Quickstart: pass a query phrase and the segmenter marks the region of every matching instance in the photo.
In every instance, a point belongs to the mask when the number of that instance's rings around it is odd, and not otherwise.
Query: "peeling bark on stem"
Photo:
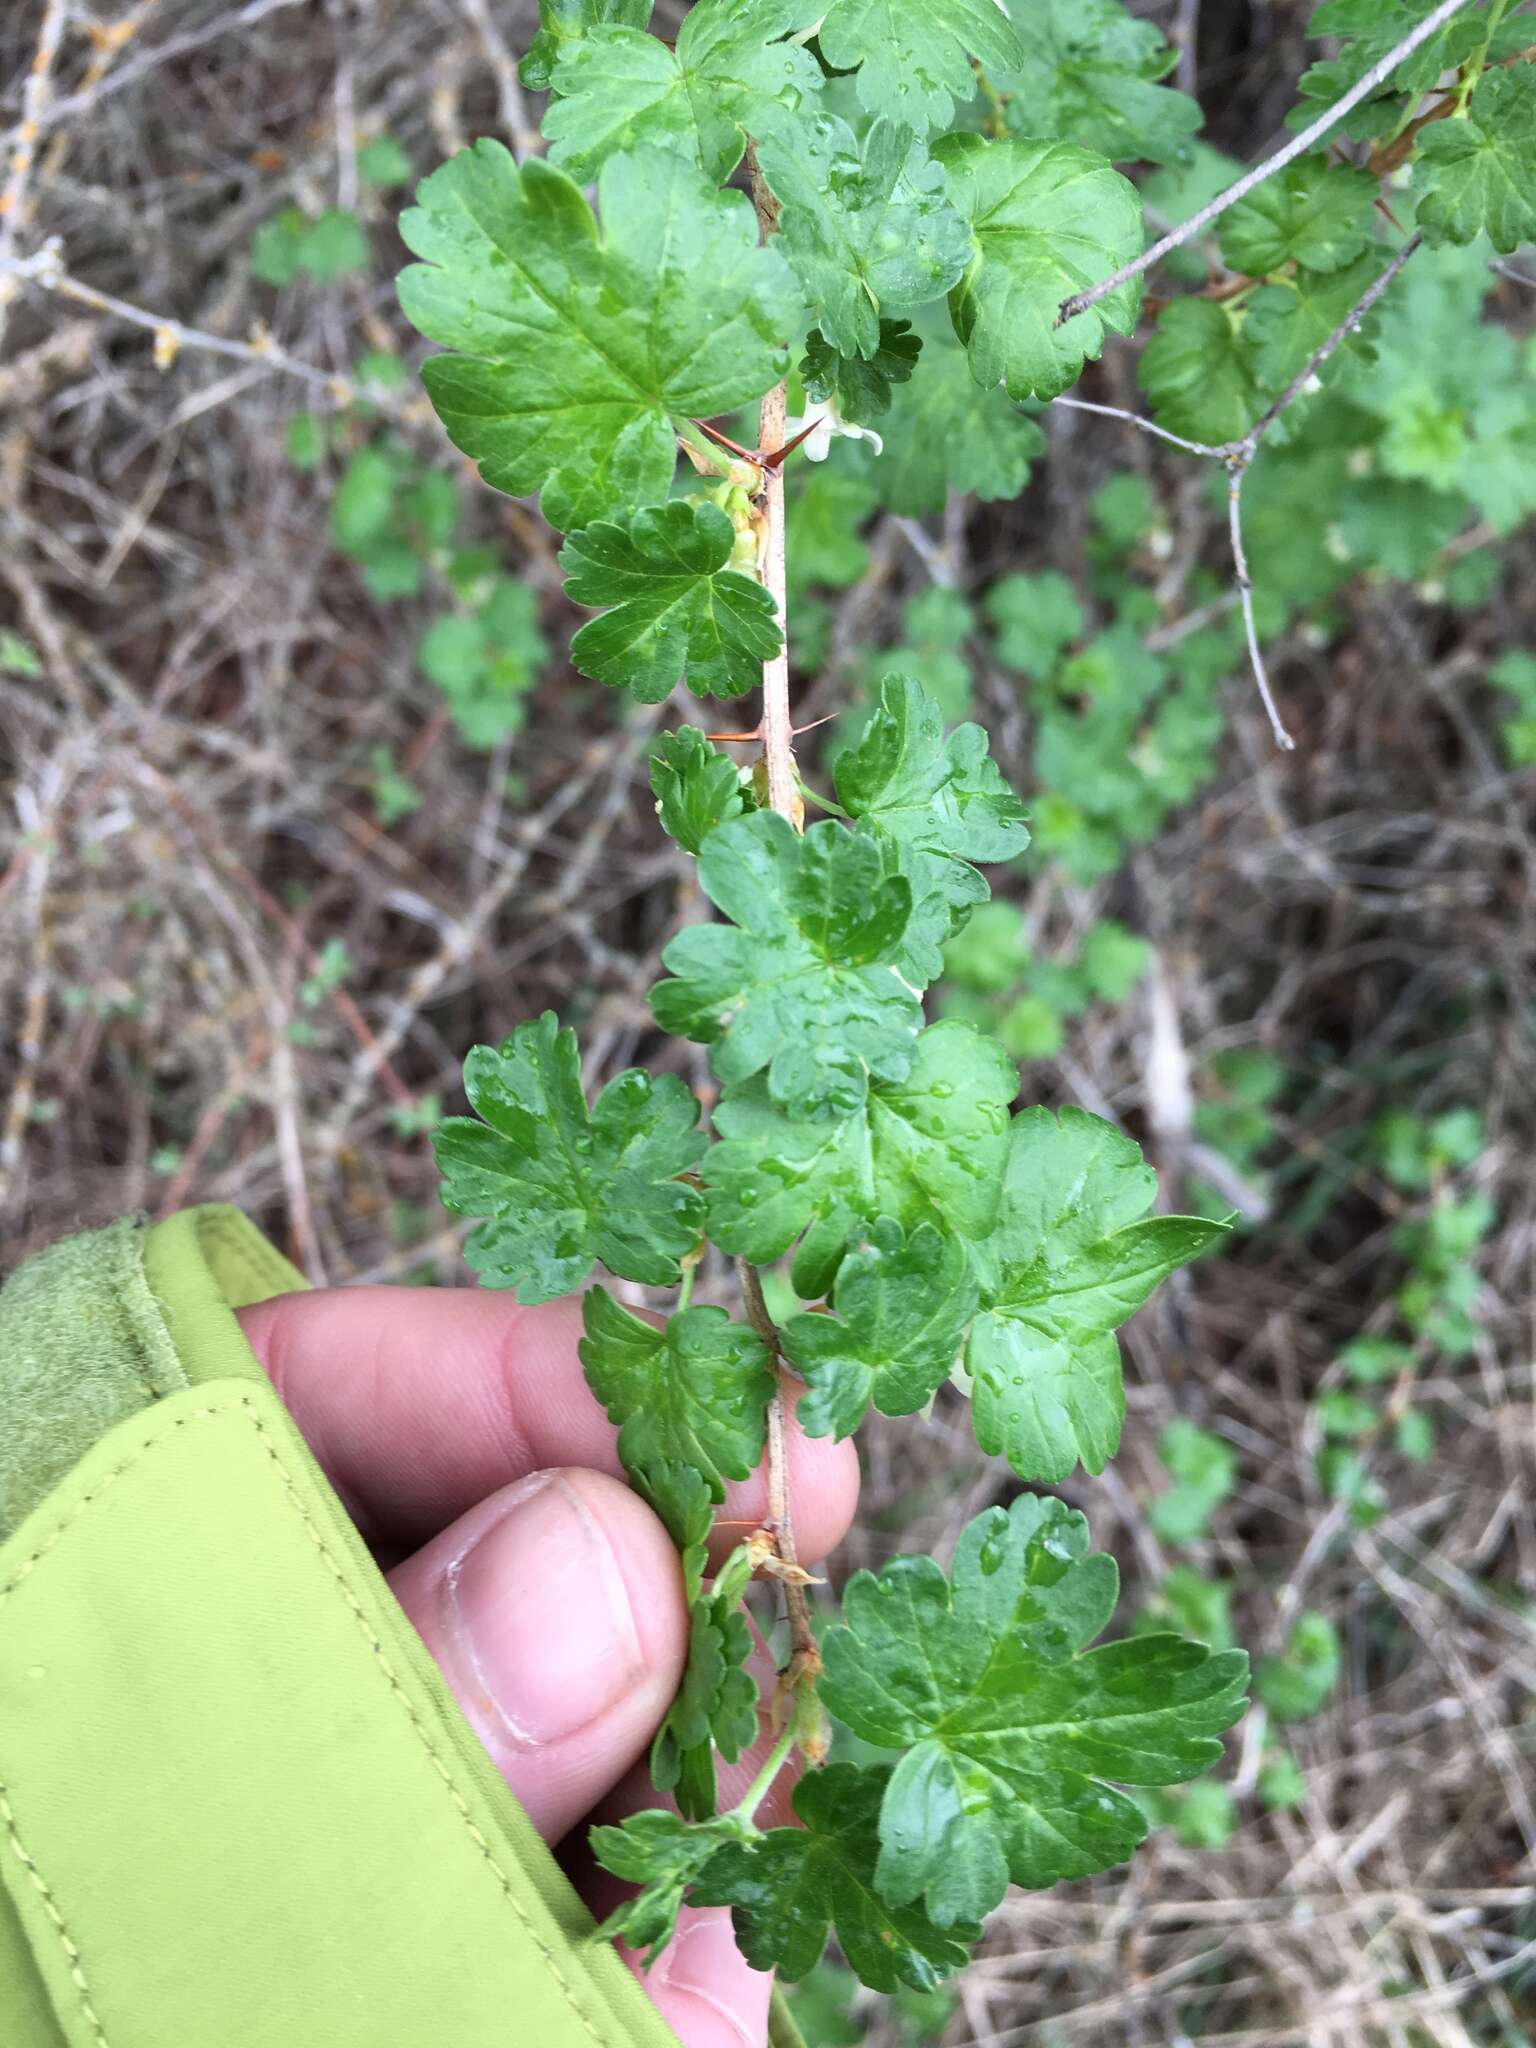
[[[792,1646],[790,1663],[781,1680],[786,1690],[814,1681],[820,1662],[796,1548],[789,1490],[786,1439],[787,1412],[777,1328],[768,1312],[757,1270],[740,1258],[735,1262],[749,1320],[771,1350],[780,1386],[769,1405],[767,1460],[769,1523],[783,1586]],[[790,706],[786,592],[785,488],[782,463],[773,463],[763,469],[763,581],[772,596],[782,636],[780,649],[764,666],[760,734],[767,774],[769,805],[799,830],[804,825],[794,759],[794,733]],[[762,398],[759,417],[759,452],[771,453],[785,447],[786,386],[781,382]],[[754,150],[749,143],[746,161],[761,236],[765,240],[777,229],[779,206],[761,175]]]
[[[764,582],[773,598],[783,640],[780,650],[764,664],[761,735],[767,772],[769,805],[799,827],[800,817],[790,705],[786,601],[785,491],[782,465],[764,468],[763,512],[765,521]],[[759,448],[768,452],[783,446],[786,414],[786,387],[780,383],[760,403]]]

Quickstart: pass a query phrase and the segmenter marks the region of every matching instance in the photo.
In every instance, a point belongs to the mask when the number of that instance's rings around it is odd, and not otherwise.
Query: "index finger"
[[[490,1291],[359,1286],[280,1296],[239,1312],[245,1334],[317,1458],[369,1542],[414,1550],[492,1492],[534,1471],[572,1464],[622,1476],[615,1430],[586,1383],[576,1349],[583,1325],[578,1297],[529,1308]],[[853,1444],[806,1438],[792,1423],[788,1436],[789,1483],[799,1552],[813,1561],[837,1546],[851,1521],[859,1482]],[[717,1549],[756,1526],[767,1512],[767,1485],[762,1472],[729,1486],[717,1523]]]

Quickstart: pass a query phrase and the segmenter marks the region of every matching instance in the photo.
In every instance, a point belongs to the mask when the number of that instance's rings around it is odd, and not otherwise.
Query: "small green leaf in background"
[[[1085,361],[1098,357],[1108,332],[1129,334],[1134,326],[1141,295],[1140,279],[1133,279],[1061,327],[1056,324],[1061,303],[1140,253],[1143,236],[1139,193],[1109,162],[1073,145],[1009,139],[990,143],[977,134],[959,133],[943,138],[934,151],[949,173],[953,200],[971,224],[976,253],[969,269],[949,297],[956,330],[966,343],[974,376],[984,386],[1003,380],[1010,397],[1055,398],[1075,381]]]
[[[1489,669],[1488,681],[1514,701],[1515,717],[1505,718],[1500,727],[1507,757],[1512,767],[1521,768],[1536,765],[1536,654],[1520,649],[1509,649],[1497,657]]]
[[[1148,1607],[1136,1621],[1139,1632],[1156,1632],[1170,1627],[1221,1651],[1235,1646],[1231,1607],[1233,1587],[1229,1582],[1210,1579],[1192,1565],[1175,1565],[1168,1570]]]
[[[301,470],[310,470],[317,468],[326,454],[328,439],[326,423],[321,416],[310,413],[300,413],[289,419],[285,431],[285,446],[289,459]]]
[[[844,1625],[825,1636],[822,1694],[829,1709],[867,1742],[908,1751],[895,1768],[882,1803],[876,1882],[883,1898],[901,1905],[922,1898],[940,1927],[980,1920],[1013,1882],[1036,1888],[1111,1867],[1125,1858],[1146,1832],[1141,1809],[1107,1781],[1154,1786],[1184,1781],[1209,1767],[1221,1754],[1220,1735],[1243,1711],[1248,1659],[1161,1635],[1136,1636],[1088,1649],[1113,1612],[1118,1580],[1112,1559],[1086,1555],[1087,1523],[1054,1499],[1027,1494],[974,1520],[961,1535],[950,1580],[931,1558],[899,1556],[876,1576],[860,1571],[844,1590]]]
[[[951,939],[945,951],[945,972],[949,979],[980,993],[1000,993],[1018,983],[1032,956],[1023,914],[1013,902],[995,901],[978,906],[965,926]]]
[[[1424,1463],[1433,1456],[1436,1439],[1435,1427],[1431,1418],[1423,1409],[1410,1407],[1403,1410],[1396,1419],[1394,1426],[1394,1447],[1398,1454],[1414,1462]]]
[[[1306,1777],[1294,1756],[1288,1750],[1278,1749],[1267,1754],[1260,1770],[1256,1790],[1260,1802],[1268,1811],[1284,1811],[1293,1809],[1301,1804],[1306,1795]]]
[[[337,207],[323,213],[310,225],[297,250],[296,261],[299,272],[318,283],[328,283],[367,267],[370,252],[366,233],[354,215]]]
[[[384,134],[370,140],[357,153],[357,172],[365,182],[383,190],[393,189],[407,183],[414,173],[410,155],[392,135]]]
[[[590,1111],[584,1097],[576,1037],[549,1013],[521,1025],[498,1047],[473,1048],[465,1064],[465,1088],[477,1118],[450,1118],[435,1139],[444,1205],[456,1214],[489,1219],[470,1237],[464,1256],[488,1286],[515,1287],[525,1305],[552,1299],[578,1288],[597,1257],[616,1275],[656,1285],[677,1284],[680,1257],[697,1243],[704,1203],[697,1191],[676,1178],[691,1169],[703,1148],[697,1101],[678,1077],[630,1070],[613,1078]]]
[[[1123,1002],[1147,972],[1152,957],[1149,943],[1115,920],[1105,918],[1095,923],[1085,935],[1078,956],[1078,966],[1092,994],[1107,1003]]]
[[[418,667],[441,689],[462,739],[472,747],[486,751],[521,727],[524,701],[548,655],[548,645],[537,624],[538,600],[534,589],[509,577],[494,576],[473,611],[441,615],[426,628],[417,650]]]
[[[26,678],[34,678],[43,674],[43,665],[35,650],[13,630],[0,630],[0,672]]]
[[[1082,605],[1068,580],[1053,570],[1034,574],[1008,574],[993,584],[986,598],[986,611],[997,633],[997,655],[1004,664],[1038,681],[1045,681],[1054,672],[1065,649],[1084,632],[1087,622]]]
[[[1153,1826],[1166,1826],[1179,1842],[1189,1849],[1211,1851],[1226,1847],[1237,1827],[1236,1802],[1228,1785],[1206,1776],[1181,1789],[1142,1791],[1137,1799]]]
[[[1206,1535],[1211,1514],[1230,1497],[1236,1480],[1237,1456],[1225,1440],[1181,1417],[1170,1422],[1159,1439],[1158,1456],[1177,1484],[1153,1498],[1147,1512],[1152,1528],[1168,1543],[1195,1543]]]
[[[714,504],[678,500],[591,525],[570,537],[560,555],[568,597],[585,608],[612,607],[577,631],[569,652],[580,673],[628,691],[642,703],[662,702],[683,679],[695,694],[734,697],[761,685],[762,666],[783,644],[773,598],[761,583],[731,567],[736,536],[730,517]]]
[[[925,1990],[961,1966],[980,1928],[960,1925],[940,1929],[914,1903],[887,1904],[873,1879],[880,1848],[878,1825],[890,1773],[836,1763],[801,1778],[792,1798],[801,1826],[776,1828],[753,1841],[723,1846],[706,1866],[692,1896],[697,1903],[732,1906],[739,1945],[755,1969],[775,1969],[790,1982],[805,1976],[823,1955],[830,1923],[849,1962],[865,1984],[888,1993],[904,1983]]]
[[[309,227],[308,218],[297,207],[287,207],[257,229],[251,243],[250,262],[252,274],[261,282],[281,288],[293,283],[300,273],[299,254]]]
[[[1275,1721],[1284,1724],[1311,1717],[1322,1709],[1335,1690],[1342,1668],[1342,1646],[1335,1626],[1324,1614],[1310,1610],[1298,1617],[1282,1655],[1261,1658],[1254,1672],[1254,1694],[1267,1707]]]

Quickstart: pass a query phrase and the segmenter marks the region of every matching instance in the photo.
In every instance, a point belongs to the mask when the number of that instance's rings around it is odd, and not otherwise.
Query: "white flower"
[[[826,459],[834,437],[868,441],[877,456],[883,452],[883,438],[874,430],[844,420],[834,399],[803,416],[793,416],[786,421],[786,440],[792,442],[808,426],[812,429],[802,445],[807,458],[815,463]]]

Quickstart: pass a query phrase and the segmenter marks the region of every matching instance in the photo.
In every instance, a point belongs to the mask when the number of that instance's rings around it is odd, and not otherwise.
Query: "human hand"
[[[606,1821],[656,1802],[642,1760],[676,1689],[686,1654],[687,1615],[677,1554],[659,1520],[621,1481],[615,1432],[586,1385],[576,1352],[582,1314],[575,1299],[528,1309],[497,1293],[371,1287],[284,1296],[240,1312],[246,1336],[506,1781],[551,1846],[573,1836],[567,1864],[598,1917],[608,1913],[622,1889],[586,1855],[580,1824],[597,1809]],[[641,1981],[686,2048],[765,2048],[771,1980],[739,1956],[726,1909],[685,1909],[676,1939]],[[807,1559],[825,1555],[844,1535],[856,1503],[857,1463],[853,1447],[790,1431],[789,1467],[799,1549]],[[768,1511],[763,1472],[727,1491],[713,1562]],[[767,1741],[722,1772],[725,1804],[745,1790],[765,1757]],[[787,1776],[763,1816],[789,1819]]]

